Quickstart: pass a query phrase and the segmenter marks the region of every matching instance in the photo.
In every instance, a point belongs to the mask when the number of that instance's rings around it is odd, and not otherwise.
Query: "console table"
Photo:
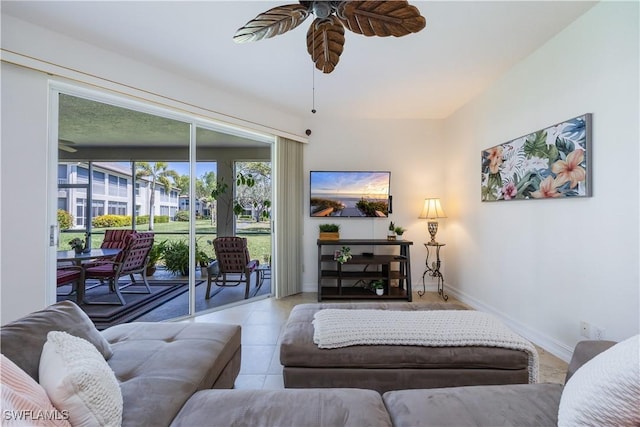
[[[318,239],[318,301],[325,299],[399,299],[412,302],[410,257],[410,247],[414,242],[402,240],[370,239],[350,239],[328,240]],[[352,258],[343,264],[334,259],[334,251],[346,246],[351,248]],[[384,284],[384,293],[381,297],[368,287],[369,283],[378,280],[382,280]],[[380,246],[391,246],[399,249],[399,253],[393,254],[375,254],[375,248]],[[374,248],[374,253],[358,252],[354,247],[370,246]],[[390,287],[391,280],[398,280],[398,287]],[[344,281],[356,282],[347,286]],[[336,286],[327,286],[330,282]]]

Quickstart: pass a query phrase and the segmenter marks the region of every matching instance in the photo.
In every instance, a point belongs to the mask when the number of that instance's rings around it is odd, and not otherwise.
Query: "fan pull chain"
[[[312,62],[311,60],[312,66],[312,111],[311,109],[312,114],[316,114],[315,103],[315,63],[313,59],[314,54],[315,50],[315,22],[313,22],[311,27],[312,29]]]
[[[316,113],[315,104],[315,68],[313,62],[312,63],[312,108],[311,112],[314,114]]]
[[[315,103],[315,64],[312,57],[312,62],[311,60],[312,66],[312,111],[311,109],[312,114],[316,114]],[[312,22],[312,33],[313,31],[312,37],[313,43],[312,54],[315,50],[315,26]]]

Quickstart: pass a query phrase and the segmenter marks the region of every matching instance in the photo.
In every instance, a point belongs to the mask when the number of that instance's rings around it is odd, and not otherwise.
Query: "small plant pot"
[[[381,296],[384,294],[384,289],[382,288],[377,288],[375,289],[376,295]]]
[[[404,240],[403,235],[398,235],[400,234],[396,235],[396,240],[401,241],[403,241]]]

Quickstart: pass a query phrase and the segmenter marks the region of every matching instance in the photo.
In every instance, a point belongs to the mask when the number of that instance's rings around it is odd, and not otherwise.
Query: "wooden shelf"
[[[354,239],[326,240],[318,239],[318,300],[327,299],[400,299],[411,301],[411,277],[409,248],[413,243],[409,241],[377,239]],[[349,261],[341,264],[334,259],[333,250],[323,254],[323,246],[335,247],[340,246],[374,246],[374,255],[353,255]],[[382,280],[385,284],[385,295],[381,296],[376,295],[372,290],[359,286],[343,284],[343,281],[360,281]],[[375,246],[391,246],[399,248],[399,254],[375,254]],[[390,286],[390,280],[398,280],[398,287]],[[328,281],[335,281],[336,286],[326,286]],[[372,270],[367,270],[365,266],[377,266]]]
[[[360,287],[343,287],[339,289],[336,287],[329,287],[325,286],[321,288],[324,299],[325,298],[330,299],[405,299],[407,298],[406,290],[395,287],[390,287],[390,292],[380,296],[377,295],[372,291],[368,289]]]

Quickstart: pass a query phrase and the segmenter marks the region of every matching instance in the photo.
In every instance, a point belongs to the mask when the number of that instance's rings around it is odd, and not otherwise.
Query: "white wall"
[[[448,165],[445,169],[447,189],[446,204],[449,216],[446,279],[460,297],[475,306],[498,313],[540,344],[566,358],[579,338],[579,322],[583,320],[605,329],[607,338],[619,340],[638,333],[640,327],[639,282],[639,110],[638,3],[603,3],[597,5],[533,54],[512,69],[483,94],[445,121]],[[593,113],[593,197],[581,199],[480,203],[480,154],[481,150],[584,113]]]
[[[418,219],[425,197],[444,195],[444,183],[441,164],[444,151],[442,138],[441,121],[411,120],[347,120],[326,116],[320,110],[310,125],[312,132],[309,144],[304,149],[305,166],[304,257],[303,290],[307,292],[317,292],[317,251],[318,225],[324,223],[335,223],[341,225],[340,238],[386,239],[389,221],[394,221],[395,225],[407,228],[404,239],[414,241],[411,251],[413,284],[415,288],[422,274],[426,251],[423,245],[427,240],[426,222]],[[393,212],[388,219],[372,218],[357,218],[331,219],[313,218],[309,217],[309,174],[310,170],[338,170],[391,171],[391,194],[393,198]],[[446,224],[438,235],[444,239],[446,235]],[[357,250],[367,251],[363,247]]]

